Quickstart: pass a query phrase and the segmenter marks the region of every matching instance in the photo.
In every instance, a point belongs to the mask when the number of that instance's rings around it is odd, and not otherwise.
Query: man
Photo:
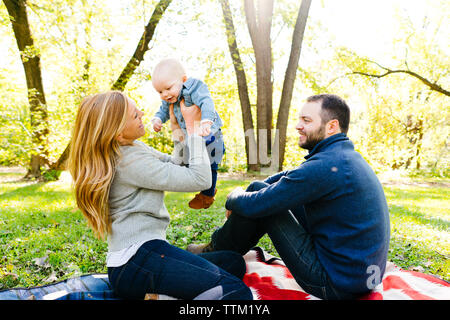
[[[373,289],[381,280],[385,270],[390,234],[389,213],[383,189],[374,172],[360,154],[355,151],[353,144],[346,135],[350,119],[350,111],[345,101],[335,95],[323,94],[309,97],[301,110],[296,128],[299,134],[299,146],[309,150],[306,160],[296,169],[275,174],[264,181],[256,181],[250,184],[246,191],[237,188],[228,195],[226,206],[228,219],[224,225],[213,233],[211,241],[208,245],[189,245],[188,250],[195,253],[216,250],[231,250],[244,254],[255,245],[264,234],[268,234],[280,256],[298,283],[306,292],[323,299],[353,299]]]

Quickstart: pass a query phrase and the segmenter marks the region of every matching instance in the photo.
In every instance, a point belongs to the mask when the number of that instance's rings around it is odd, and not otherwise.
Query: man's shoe
[[[187,246],[186,251],[190,252],[194,254],[197,254],[209,252],[215,251],[214,250],[211,243],[206,243],[208,244],[191,244]]]
[[[215,200],[214,196],[208,196],[201,193],[199,193],[195,195],[195,196],[189,203],[189,207],[195,209],[206,209],[210,207],[213,203]],[[216,194],[217,190],[216,188],[214,195]]]

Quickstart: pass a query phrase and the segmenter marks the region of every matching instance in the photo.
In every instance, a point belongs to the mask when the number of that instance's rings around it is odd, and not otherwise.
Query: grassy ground
[[[44,183],[20,182],[22,173],[0,173],[0,289],[40,285],[91,272],[106,272],[105,262],[106,244],[96,239],[88,228],[81,214],[75,207],[75,203],[70,191],[70,178],[64,172],[60,181]],[[447,182],[440,181],[438,185],[428,181],[422,184],[391,184],[384,186],[391,212],[391,245],[388,258],[402,268],[433,274],[448,281],[450,280],[450,190]],[[168,232],[168,238],[171,243],[183,248],[191,242],[200,243],[208,241],[214,227],[221,225],[224,221],[226,195],[236,186],[246,187],[250,179],[237,179],[229,180],[219,179],[219,190],[216,201],[210,209],[198,211],[190,209],[187,204],[193,194],[183,193],[167,193],[166,204],[172,219]],[[277,255],[268,238],[264,237],[259,244],[272,254]]]

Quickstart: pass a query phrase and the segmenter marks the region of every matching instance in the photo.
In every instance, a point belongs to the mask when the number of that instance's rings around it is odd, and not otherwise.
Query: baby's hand
[[[162,127],[162,121],[158,118],[154,118],[152,119],[153,129],[156,133],[157,132],[161,131]]]
[[[205,121],[200,124],[200,136],[208,136],[210,134],[211,130],[212,122],[210,121]]]

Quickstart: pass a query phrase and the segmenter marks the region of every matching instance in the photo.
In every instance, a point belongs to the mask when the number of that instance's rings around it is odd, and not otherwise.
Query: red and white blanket
[[[244,256],[247,266],[247,271],[243,279],[246,284],[251,289],[255,299],[260,300],[318,300],[320,299],[305,292],[297,283],[282,261],[257,248],[257,250],[251,250]],[[423,273],[403,270],[392,263],[388,262],[382,281],[373,291],[361,298],[364,300],[450,300],[450,283],[432,276]]]

